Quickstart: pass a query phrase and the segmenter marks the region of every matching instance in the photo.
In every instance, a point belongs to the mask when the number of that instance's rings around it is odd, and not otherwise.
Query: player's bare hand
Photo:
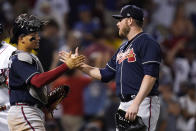
[[[75,50],[75,51],[74,55],[77,56],[79,55],[78,50],[79,50],[78,46]]]
[[[136,117],[139,109],[139,105],[134,103],[134,100],[133,102],[129,107],[126,113],[125,118],[129,120],[133,120],[131,121],[135,120]]]
[[[63,52],[65,51],[59,53],[60,59],[60,61],[64,62],[64,64],[65,62],[67,66],[71,69],[78,67],[81,65],[82,65],[82,64],[85,60],[85,56],[81,55],[76,55],[78,56],[74,55],[73,57],[73,55],[70,51],[69,53],[67,52]]]
[[[70,55],[72,56],[70,57],[74,58],[79,55],[78,50],[79,50],[78,46],[75,50],[75,53]],[[61,51],[59,54],[66,56],[69,56],[69,53],[71,52]]]

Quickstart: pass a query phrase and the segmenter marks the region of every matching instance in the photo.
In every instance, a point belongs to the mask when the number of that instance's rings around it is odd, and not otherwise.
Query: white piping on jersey
[[[26,84],[29,84],[27,83],[32,76],[39,73],[40,72],[36,72],[32,73],[28,78],[27,77]]]
[[[111,69],[114,71],[117,71],[113,68],[107,63],[106,65]]]
[[[155,61],[145,61],[147,62],[143,62],[142,64],[155,63],[161,64],[159,63],[161,62]]]
[[[125,98],[123,94],[122,87],[122,71],[123,63],[122,61],[121,72],[120,82],[121,88],[121,95],[123,98],[124,99]]]

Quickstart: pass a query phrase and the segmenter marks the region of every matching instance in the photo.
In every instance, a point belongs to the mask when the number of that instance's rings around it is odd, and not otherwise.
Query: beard
[[[119,29],[119,36],[125,38],[126,38],[129,32],[130,32],[130,28],[131,27],[127,26],[123,28],[122,28],[121,32]]]

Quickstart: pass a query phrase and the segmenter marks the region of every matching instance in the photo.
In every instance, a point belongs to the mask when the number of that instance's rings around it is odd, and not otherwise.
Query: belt
[[[135,95],[127,95],[123,97],[121,95],[120,98],[121,102],[127,102],[132,100],[137,96]]]
[[[133,95],[129,94],[127,95],[123,96],[125,97],[120,96],[121,103],[122,102],[128,102],[134,99],[135,99],[136,95]],[[156,94],[151,94],[146,97],[157,96],[159,95]]]
[[[43,107],[41,105],[37,104],[33,104],[22,102],[16,102],[13,104],[10,105],[12,106],[16,105],[14,106],[30,106],[35,107],[41,109]]]

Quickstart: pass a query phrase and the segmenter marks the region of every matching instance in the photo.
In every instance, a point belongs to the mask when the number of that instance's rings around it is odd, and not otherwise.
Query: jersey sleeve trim
[[[107,66],[111,69],[116,72],[116,69],[112,68],[108,63]]]
[[[28,78],[27,77],[26,84],[28,84],[28,82],[30,79],[31,78],[36,74],[39,74],[41,72],[36,72],[32,73]]]
[[[143,62],[142,64],[146,64],[153,63],[162,64],[158,61],[145,61],[147,62]]]

